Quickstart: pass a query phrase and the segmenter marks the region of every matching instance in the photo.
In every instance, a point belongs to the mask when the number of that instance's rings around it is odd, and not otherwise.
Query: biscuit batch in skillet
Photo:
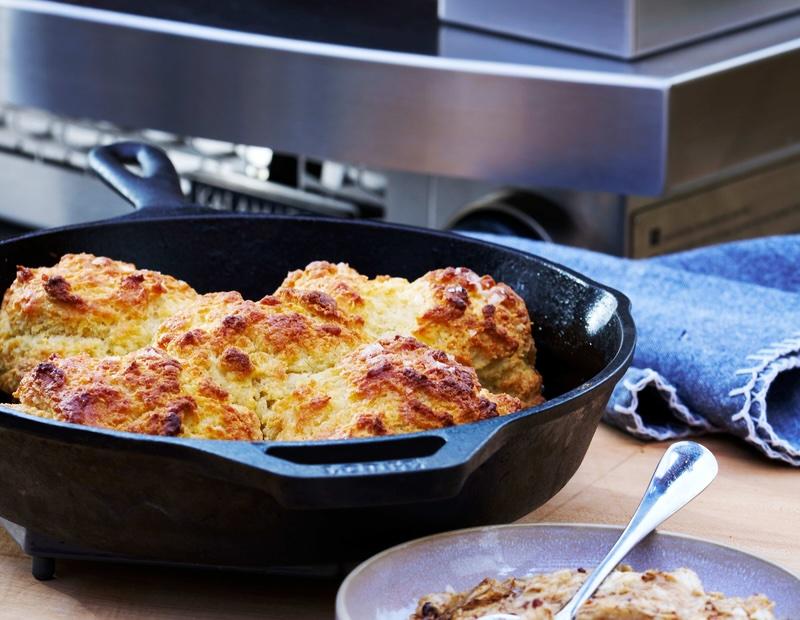
[[[246,299],[259,299],[278,288],[288,272],[319,260],[347,264],[368,277],[386,273],[412,281],[441,266],[460,265],[508,284],[524,301],[533,320],[537,367],[544,379],[544,403],[507,415],[413,434],[328,441],[221,441],[124,433],[34,417],[4,406],[0,415],[0,515],[39,534],[104,553],[146,560],[249,567],[305,564],[355,560],[394,543],[436,531],[515,520],[548,500],[571,478],[583,458],[613,388],[630,362],[636,336],[626,297],[555,264],[524,253],[452,234],[374,222],[224,213],[185,204],[174,170],[163,152],[141,144],[123,143],[100,148],[91,155],[92,166],[109,184],[139,208],[130,216],[27,235],[0,243],[0,287],[7,288],[16,277],[16,265],[53,265],[64,254],[108,256],[188,282],[199,294],[236,289]],[[124,163],[139,162],[144,176],[130,173]]]

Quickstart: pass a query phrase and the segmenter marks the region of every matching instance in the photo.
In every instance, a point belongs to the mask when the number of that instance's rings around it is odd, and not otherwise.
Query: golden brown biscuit
[[[186,381],[198,390],[225,393],[227,401],[256,412],[266,428],[275,426],[271,410],[272,403],[290,392],[297,381],[308,375],[331,367],[362,342],[361,335],[350,328],[351,321],[339,311],[334,301],[318,292],[288,295],[281,300],[267,296],[259,302],[246,301],[237,292],[204,294],[194,305],[165,321],[156,334],[155,343],[184,366]]]
[[[235,292],[198,295],[185,283],[117,261],[85,255],[66,255],[54,268],[20,269],[0,311],[0,361],[6,360],[8,380],[27,365],[33,367],[16,392],[24,411],[61,420],[134,432],[191,437],[255,439],[312,439],[367,436],[412,432],[481,420],[521,409],[524,403],[512,395],[483,390],[473,364],[492,390],[523,394],[528,404],[541,401],[539,376],[528,363],[534,352],[525,304],[510,289],[462,268],[434,271],[412,283],[400,278],[380,277],[370,280],[344,265],[313,263],[304,271],[291,273],[277,294],[253,303]],[[449,351],[452,355],[423,344],[408,334]],[[152,345],[132,351],[135,342]]]
[[[773,603],[763,595],[756,595],[745,598],[727,597],[717,592],[706,592],[697,574],[685,567],[669,572],[651,570],[641,573],[632,571],[628,566],[611,574],[589,601],[582,606],[576,620],[645,620],[649,619],[694,620],[774,620]],[[552,573],[535,575],[525,578],[511,578],[503,581],[487,578],[470,591],[459,593],[447,592],[423,597],[410,620],[475,620],[485,615],[503,613],[517,615],[523,620],[551,620],[573,595],[586,578],[586,571],[563,570]]]
[[[365,437],[414,432],[445,427],[492,418],[522,409],[522,402],[506,394],[495,395],[481,388],[474,369],[460,364],[445,353],[427,346],[412,338],[396,336],[389,339],[365,345],[344,357],[341,362],[326,370],[312,375],[296,387],[290,394],[273,405],[274,414],[281,424],[274,438],[280,440],[302,440]]]
[[[370,340],[393,334],[412,336],[424,343],[453,355],[459,362],[474,367],[483,386],[495,393],[508,393],[521,399],[528,407],[542,402],[541,377],[534,368],[535,354],[530,318],[523,300],[507,285],[495,282],[489,275],[481,277],[467,268],[449,268],[432,271],[413,282],[400,278],[381,276],[369,279],[343,263],[314,262],[301,271],[290,272],[276,293],[280,299],[292,290],[320,291],[334,299],[343,312],[360,317],[365,339]]]
[[[254,412],[229,402],[222,394],[202,390],[199,386],[188,383],[186,373],[179,362],[158,349],[149,347],[121,356],[94,358],[84,354],[67,358],[55,356],[39,364],[23,378],[15,395],[21,403],[17,408],[29,413],[61,421],[122,431],[156,435],[221,439],[262,439],[260,421]]]
[[[521,399],[528,407],[543,402],[541,377],[534,367],[536,353],[531,331],[531,320],[524,302],[508,285],[496,282],[489,276],[479,276],[467,268],[447,268],[430,272],[410,285],[412,290],[419,291],[414,297],[433,300],[426,303],[417,320],[417,328],[412,334],[420,340],[454,355],[458,360],[475,368],[483,386],[493,392],[511,394]]]
[[[23,374],[53,354],[64,357],[83,353],[93,356],[120,355],[148,345],[161,322],[198,296],[187,283],[157,272],[137,269],[134,265],[88,254],[67,254],[53,267],[34,268],[18,267],[16,279],[6,292],[0,310],[0,389],[12,394]]]

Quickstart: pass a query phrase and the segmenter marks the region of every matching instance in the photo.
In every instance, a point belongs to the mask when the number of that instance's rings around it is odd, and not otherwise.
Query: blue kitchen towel
[[[728,432],[748,441],[768,456],[800,467],[800,236],[783,236],[736,242],[647,259],[625,259],[574,248],[513,237],[474,234],[489,241],[506,245],[558,262],[625,293],[631,300],[639,338],[633,365],[615,389],[605,417],[606,421],[640,438],[662,440],[710,432]]]

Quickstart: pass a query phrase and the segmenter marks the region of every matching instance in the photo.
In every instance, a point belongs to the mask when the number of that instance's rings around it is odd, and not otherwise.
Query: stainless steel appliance
[[[490,3],[480,0],[438,0],[439,18],[454,23],[628,59],[636,58],[778,17],[800,10],[800,2],[792,0],[626,0],[496,0]]]
[[[438,23],[434,0],[412,0],[389,7],[353,2],[272,2],[268,12],[258,0],[238,2],[235,10],[221,11],[212,1],[147,3],[119,0],[68,2],[0,0],[0,100],[5,102],[0,139],[0,176],[7,188],[0,215],[24,226],[54,225],[106,216],[85,207],[98,188],[81,173],[89,145],[131,135],[165,146],[181,168],[187,189],[198,201],[230,209],[300,209],[352,217],[378,217],[436,227],[461,226],[529,234],[621,254],[642,256],[719,240],[798,229],[796,156],[800,155],[800,88],[800,16],[792,15],[633,61],[614,60]],[[31,188],[43,195],[42,209],[17,210],[15,195],[30,195]],[[772,3],[760,3],[755,20],[775,17]],[[683,3],[659,3],[675,16]],[[108,210],[125,210],[117,201]]]

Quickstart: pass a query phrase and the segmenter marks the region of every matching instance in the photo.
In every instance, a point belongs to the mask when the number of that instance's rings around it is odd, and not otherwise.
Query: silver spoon
[[[654,529],[697,496],[713,481],[718,471],[718,464],[711,452],[699,444],[688,440],[670,445],[658,465],[639,505],[623,533],[605,557],[592,572],[570,601],[555,615],[554,620],[573,620],[581,606],[590,598],[605,579],[633,548]],[[485,615],[478,620],[520,620],[520,615],[502,613]]]

